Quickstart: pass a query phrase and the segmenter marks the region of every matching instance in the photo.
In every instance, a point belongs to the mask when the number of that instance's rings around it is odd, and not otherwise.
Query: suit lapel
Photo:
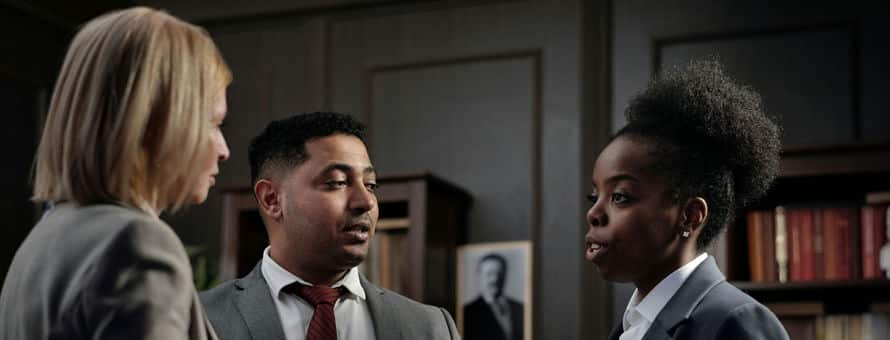
[[[393,308],[386,300],[386,291],[375,285],[367,281],[364,276],[360,276],[360,280],[362,285],[365,290],[369,310],[374,324],[375,334],[377,340],[394,340],[401,339],[401,329],[396,321]]]
[[[608,338],[608,340],[619,340],[622,333],[622,327],[623,329],[621,322],[619,322],[612,330]]]
[[[234,284],[236,291],[234,302],[235,306],[245,321],[252,339],[257,340],[263,340],[267,339],[278,340],[285,340],[281,322],[279,317],[275,303],[272,297],[267,284],[262,275],[259,263],[248,275],[236,281]]]
[[[714,258],[709,256],[705,261],[701,263],[669,301],[658,315],[643,338],[645,340],[653,340],[672,339],[675,334],[677,327],[687,320],[698,305],[710,290],[725,279],[716,264]]]
[[[657,320],[651,324],[646,334],[644,335],[643,340],[668,340],[673,339],[673,335],[672,328],[666,328]]]

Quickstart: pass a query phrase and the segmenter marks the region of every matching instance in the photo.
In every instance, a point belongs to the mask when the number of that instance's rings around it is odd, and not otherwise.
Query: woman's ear
[[[281,196],[278,187],[275,182],[267,179],[259,179],[254,185],[254,193],[258,203],[260,212],[271,220],[277,221],[281,218],[283,213]]]
[[[687,238],[700,229],[700,227],[704,225],[708,215],[708,206],[706,200],[701,197],[694,197],[687,200],[682,210],[680,218],[680,233],[682,237]]]

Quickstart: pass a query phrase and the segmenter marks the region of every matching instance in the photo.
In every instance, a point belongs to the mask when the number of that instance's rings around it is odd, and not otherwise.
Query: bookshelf
[[[821,147],[791,147],[783,150],[779,177],[765,197],[736,217],[735,228],[729,228],[722,252],[727,277],[735,286],[749,294],[772,310],[787,328],[792,340],[817,338],[858,339],[856,331],[881,337],[887,334],[884,326],[890,323],[890,280],[876,276],[863,259],[863,236],[867,229],[863,212],[867,193],[890,192],[890,142]],[[884,232],[887,222],[885,218],[877,228]],[[872,208],[876,211],[886,211],[886,204],[881,208]],[[781,266],[786,270],[783,283]],[[784,256],[788,262],[776,261]],[[877,225],[877,217],[870,223]]]
[[[803,315],[840,314],[851,314],[867,312],[883,312],[890,301],[890,280],[882,279],[823,281],[772,283],[735,282],[736,286],[768,306],[773,305],[785,307],[780,310],[773,310],[777,315],[794,316],[800,316],[798,310],[821,310],[817,313],[803,313]],[[811,304],[817,303],[818,307]]]
[[[860,322],[864,318],[873,318],[869,313],[890,313],[890,281],[885,278],[866,278],[862,262],[862,211],[867,193],[890,191],[890,143],[878,143],[823,147],[786,148],[782,155],[780,175],[766,197],[737,216],[736,227],[728,230],[725,254],[727,278],[735,285],[772,309],[792,333],[807,327],[815,329],[813,325],[842,322]],[[788,275],[786,282],[780,282],[776,259],[781,257],[781,242],[771,248],[762,246],[770,240],[774,243],[783,228],[785,237]],[[852,229],[830,229],[829,225],[845,225],[859,229],[858,237]],[[844,268],[844,261],[858,260],[859,269]],[[851,218],[841,222],[837,211],[846,211]],[[830,233],[840,230],[845,239]],[[882,223],[879,228],[882,233],[887,227]],[[756,233],[750,233],[757,228],[766,228]],[[839,268],[850,271],[838,274]],[[782,214],[785,218],[774,218]]]
[[[447,308],[454,314],[456,277],[454,272],[457,246],[464,243],[467,216],[472,200],[470,193],[430,173],[379,177],[377,195],[380,214],[375,234],[367,259],[359,268],[370,281],[419,301]],[[225,280],[246,275],[261,258],[262,251],[269,243],[251,188],[242,187],[223,189],[223,221],[220,278]]]

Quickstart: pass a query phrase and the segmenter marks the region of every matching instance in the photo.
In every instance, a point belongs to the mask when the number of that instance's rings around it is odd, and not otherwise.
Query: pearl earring
[[[690,234],[690,232],[688,231],[683,231],[681,234],[682,237],[684,238],[688,238]]]

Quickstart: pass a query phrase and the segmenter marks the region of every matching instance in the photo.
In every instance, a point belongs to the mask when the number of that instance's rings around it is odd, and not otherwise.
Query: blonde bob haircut
[[[117,203],[154,213],[170,208],[175,211],[186,203],[188,193],[200,174],[201,158],[207,157],[213,97],[231,82],[231,73],[208,34],[202,29],[160,11],[143,6],[111,12],[91,20],[74,37],[68,50],[55,86],[35,161],[33,200],[38,202]]]

